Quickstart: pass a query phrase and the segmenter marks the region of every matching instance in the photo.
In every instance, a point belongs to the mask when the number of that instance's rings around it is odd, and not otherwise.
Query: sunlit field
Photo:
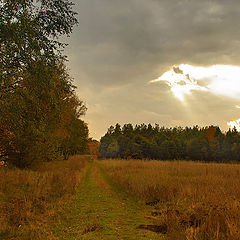
[[[74,193],[81,182],[84,170],[87,166],[88,158],[76,156],[67,161],[62,161],[38,164],[34,169],[30,170],[8,169],[4,167],[0,168],[0,239],[54,239],[49,231],[45,227],[50,219],[50,218],[55,216],[65,202],[69,200]]]
[[[188,161],[151,161],[129,160],[101,160],[100,165],[124,190],[142,200],[148,205],[152,207],[152,210],[150,218],[155,219],[158,224],[167,226],[167,236],[171,239],[175,239],[179,240],[184,239],[212,239],[216,240],[231,239],[240,239],[240,165],[232,164],[199,163]]]

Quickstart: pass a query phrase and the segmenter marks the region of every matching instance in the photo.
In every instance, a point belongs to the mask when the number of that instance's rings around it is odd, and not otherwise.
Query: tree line
[[[99,151],[101,157],[108,158],[128,158],[143,159],[147,158],[152,159],[168,160],[179,159],[186,159],[202,161],[227,162],[240,161],[240,135],[235,128],[225,133],[222,132],[218,126],[198,127],[200,126],[188,127],[183,128],[179,127],[170,128],[160,127],[157,123],[155,126],[143,124],[134,126],[131,124],[126,124],[122,127],[117,123],[115,127],[111,126],[105,135],[101,138]]]
[[[4,160],[19,167],[27,167],[37,160],[67,159],[69,155],[87,151],[88,131],[87,124],[79,118],[86,113],[86,107],[83,101],[78,98],[75,92],[75,87],[65,65],[67,58],[63,54],[63,50],[66,45],[58,39],[64,35],[69,36],[77,22],[76,15],[77,13],[73,11],[73,3],[67,0],[54,0],[50,1],[46,0],[7,0],[0,0],[0,160]]]

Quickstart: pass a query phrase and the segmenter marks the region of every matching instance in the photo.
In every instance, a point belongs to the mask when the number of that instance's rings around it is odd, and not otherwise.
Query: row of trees
[[[111,126],[105,135],[101,138],[101,142],[99,151],[101,156],[107,158],[133,158],[140,159],[144,158],[168,160],[169,159],[186,159],[208,161],[240,161],[240,134],[235,130],[237,129],[230,130],[226,133],[221,132],[220,127],[212,126],[201,128],[197,126],[184,128],[180,127],[170,128],[159,127],[159,125],[152,126],[151,124],[145,125],[146,124],[137,125],[134,127],[130,124],[126,124],[122,127],[117,123],[115,127]]]
[[[0,0],[0,160],[3,159],[20,167],[26,167],[36,160],[43,159],[49,161],[58,158],[67,158],[69,155],[86,151],[87,147],[88,131],[88,126],[79,118],[86,113],[86,108],[84,104],[75,94],[75,88],[65,66],[66,57],[62,55],[62,51],[65,45],[59,41],[59,37],[63,35],[69,35],[72,31],[73,27],[77,24],[76,14],[72,9],[72,3],[67,0],[7,0]]]

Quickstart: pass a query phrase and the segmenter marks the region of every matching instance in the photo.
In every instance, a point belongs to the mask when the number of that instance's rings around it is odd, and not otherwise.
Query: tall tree
[[[51,160],[58,157],[65,152],[72,153],[83,151],[86,146],[86,141],[88,137],[88,131],[87,126],[79,117],[85,113],[86,108],[83,102],[77,98],[74,91],[74,87],[64,65],[65,56],[61,55],[65,44],[58,39],[62,36],[70,34],[75,24],[77,24],[76,14],[73,10],[73,2],[66,0],[0,0],[0,157],[3,156],[16,165],[22,167],[27,166],[37,159]],[[60,150],[64,145],[64,151]]]

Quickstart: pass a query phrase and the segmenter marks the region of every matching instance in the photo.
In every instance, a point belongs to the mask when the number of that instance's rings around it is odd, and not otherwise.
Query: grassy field
[[[101,160],[100,165],[108,175],[128,193],[146,202],[146,204],[152,206],[152,217],[157,224],[167,224],[167,235],[168,239],[207,240],[236,240],[240,238],[240,165],[234,164],[215,164],[199,163],[187,161],[150,161],[128,160]]]
[[[68,161],[63,161],[47,163],[42,163],[30,170],[8,169],[4,167],[0,168],[0,239],[15,239],[13,240],[27,239],[32,240],[55,239],[50,231],[48,230],[49,220],[56,215],[62,206],[71,199],[82,180],[84,169],[86,168],[89,158],[77,156],[72,158]]]
[[[39,164],[30,170],[11,169],[4,167],[0,167],[0,240],[8,240],[95,240],[138,240],[142,239],[153,240],[240,240],[240,165],[234,164],[212,164],[182,161],[171,161],[109,160],[97,160],[90,156],[76,156],[67,161],[63,161]]]
[[[76,156],[67,161],[63,161],[38,164],[30,170],[9,169],[4,167],[0,169],[0,240],[97,240],[101,239],[108,240],[161,240],[166,239],[162,233],[162,227],[158,233],[142,228],[138,226],[152,225],[153,221],[149,216],[151,208],[140,201],[130,196],[109,177],[92,156]]]

